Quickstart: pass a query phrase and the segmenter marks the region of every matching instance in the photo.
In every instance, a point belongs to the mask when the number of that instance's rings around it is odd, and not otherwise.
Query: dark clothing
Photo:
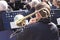
[[[3,11],[1,12],[0,13],[0,31],[3,31],[4,29],[3,21],[2,16]]]
[[[58,40],[58,30],[56,25],[48,20],[49,19],[43,19],[39,21],[39,22],[27,25],[25,29],[24,27],[24,30],[18,33],[17,36],[17,40]],[[47,20],[47,21],[46,22],[46,20]]]

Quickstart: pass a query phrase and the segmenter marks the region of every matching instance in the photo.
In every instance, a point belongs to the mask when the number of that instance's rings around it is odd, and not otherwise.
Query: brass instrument
[[[34,12],[33,13],[26,16],[21,19],[17,20],[16,23],[17,26],[21,26],[21,22],[22,24],[24,20],[32,16],[38,12],[39,11],[43,10],[47,10],[48,13],[50,13],[48,9],[46,8],[41,8],[41,9]],[[24,23],[23,27],[25,25]]]
[[[16,25],[18,26],[25,26],[25,19],[26,19],[32,16],[38,12],[38,11],[45,10],[49,13],[50,14],[49,10],[47,8],[43,8],[39,10],[34,12],[35,13],[33,13],[21,18],[21,19],[16,20]],[[22,31],[20,30],[22,29],[18,30],[11,34],[10,37],[11,38],[17,34],[15,33]],[[45,11],[43,12],[47,13]],[[38,19],[37,21],[39,21]],[[46,17],[47,17],[47,16],[46,15]],[[44,18],[44,17],[43,16],[43,18]],[[21,28],[22,27],[20,27],[20,28]]]

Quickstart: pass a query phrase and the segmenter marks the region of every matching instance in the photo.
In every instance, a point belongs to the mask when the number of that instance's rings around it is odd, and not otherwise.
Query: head
[[[8,10],[8,3],[5,1],[0,1],[0,11],[3,11]]]
[[[50,17],[50,7],[47,3],[43,2],[42,2],[38,4],[37,4],[35,8],[36,12],[37,11],[36,15],[36,19],[46,18]],[[43,10],[40,10],[41,9],[43,8]],[[38,11],[39,9],[40,11]]]
[[[40,0],[43,2],[49,1],[47,0]]]
[[[32,0],[31,2],[27,3],[26,7],[28,8],[26,9],[30,9],[35,8],[35,5],[39,3],[41,3],[37,0]]]
[[[55,7],[57,5],[57,1],[56,3],[57,0],[53,0],[52,3]]]
[[[57,0],[57,5],[59,9],[60,7],[60,0]]]
[[[14,0],[10,0],[10,2],[14,3],[16,1]]]

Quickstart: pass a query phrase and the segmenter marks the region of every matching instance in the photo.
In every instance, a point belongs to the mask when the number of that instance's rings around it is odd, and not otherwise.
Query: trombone
[[[26,16],[21,19],[17,20],[16,23],[17,26],[21,26],[21,23],[24,24],[24,21],[26,19],[32,16],[38,12],[39,11],[44,10],[48,10],[46,11],[50,14],[49,10],[47,8],[43,8],[41,9],[36,11],[31,14],[30,14]],[[22,26],[22,28],[16,31],[10,35],[10,39],[11,38],[15,36],[17,32],[22,32],[23,31],[23,27]],[[22,25],[24,26],[26,25],[24,25]],[[45,13],[46,13],[46,12],[45,11]],[[38,19],[38,21],[39,21],[39,20]]]
[[[19,26],[21,25],[21,23],[24,24],[24,22],[23,21],[26,19],[34,15],[34,14],[36,14],[38,11],[41,11],[41,10],[47,10],[48,13],[50,13],[49,10],[47,8],[41,8],[41,9],[34,12],[33,13],[26,16],[21,19],[20,19],[16,21],[16,25]],[[22,22],[23,22],[23,23]],[[23,26],[24,26],[24,25]]]

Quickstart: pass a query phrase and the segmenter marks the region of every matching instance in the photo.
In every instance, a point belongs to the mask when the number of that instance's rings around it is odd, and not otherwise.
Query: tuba
[[[45,11],[42,11],[46,13],[46,11],[49,13],[50,14],[49,10],[46,8],[41,8],[41,9],[34,12],[24,17],[22,17],[22,18],[17,20],[16,23],[17,26],[25,26],[25,21],[23,21],[30,17],[34,15],[39,11],[44,10],[47,10]],[[37,21],[39,21],[38,19]]]

